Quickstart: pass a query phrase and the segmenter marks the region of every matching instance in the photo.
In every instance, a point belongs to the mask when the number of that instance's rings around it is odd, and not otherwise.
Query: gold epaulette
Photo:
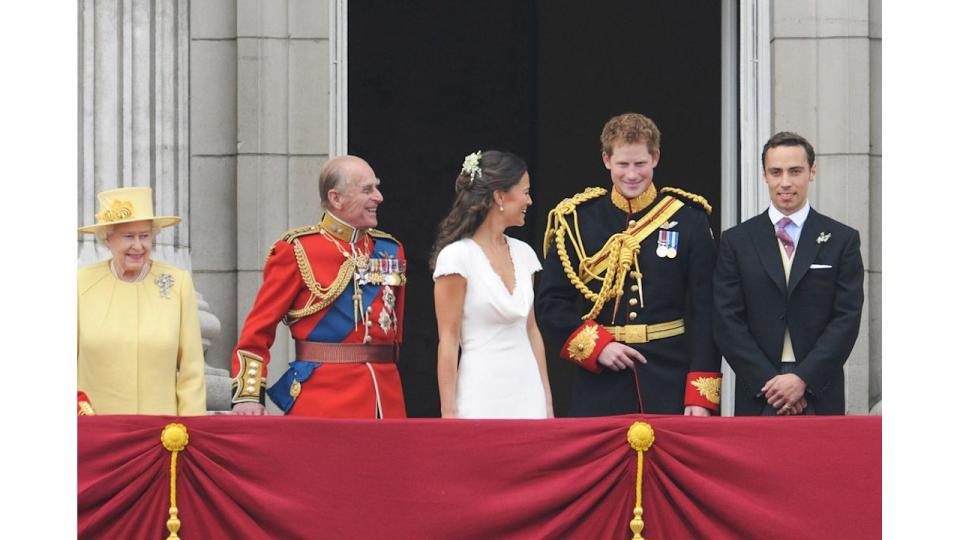
[[[554,237],[560,221],[562,217],[568,214],[575,213],[576,207],[580,204],[587,201],[607,194],[607,190],[599,187],[590,187],[572,197],[564,199],[557,204],[550,212],[547,219],[547,226],[544,234],[543,249],[543,256],[546,257],[549,247],[551,241]],[[577,237],[579,237],[579,231],[576,225],[577,233]]]
[[[294,228],[289,230],[284,233],[277,242],[286,242],[292,244],[295,239],[302,236],[318,233],[320,230],[319,225],[310,225]],[[266,265],[271,256],[275,253],[276,247],[276,241],[269,249],[264,259],[264,265]]]
[[[280,240],[290,243],[295,239],[302,236],[319,233],[320,229],[319,225],[316,224],[294,228],[287,231],[281,236]]]
[[[376,229],[371,228],[366,232],[371,236],[375,238],[379,238],[391,240],[399,245],[400,243],[398,239],[386,232]]]
[[[703,208],[709,216],[712,212],[712,207],[708,202],[706,198],[702,196],[676,188],[670,187],[663,187],[659,189],[663,193],[668,193],[682,197],[684,200],[695,203]]]

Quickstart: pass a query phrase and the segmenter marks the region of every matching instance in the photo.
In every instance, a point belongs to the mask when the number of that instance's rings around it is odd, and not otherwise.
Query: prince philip
[[[400,241],[376,228],[378,208],[383,201],[378,177],[366,161],[356,156],[339,156],[326,162],[319,173],[319,190],[323,216],[319,224],[289,230],[269,249],[263,272],[263,282],[243,326],[232,359],[234,413],[248,415],[265,414],[263,387],[278,322],[288,325],[295,344],[295,357],[288,369],[266,393],[286,415],[337,418],[401,418],[406,416],[400,377],[396,364],[402,335],[406,258]]]
[[[796,414],[843,415],[845,411],[843,366],[856,342],[862,313],[864,272],[858,231],[813,210],[807,199],[808,187],[816,178],[815,152],[811,144],[798,134],[783,132],[774,135],[763,147],[762,164],[771,204],[767,211],[723,233],[714,276],[714,331],[717,344],[736,374],[735,411],[737,415],[791,415]]]

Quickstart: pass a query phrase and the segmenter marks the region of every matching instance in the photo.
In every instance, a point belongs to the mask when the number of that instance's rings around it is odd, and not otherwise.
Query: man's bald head
[[[346,155],[330,159],[323,165],[319,174],[319,188],[322,210],[329,210],[329,193],[332,189],[342,193],[350,188],[350,183],[367,171],[373,171],[366,161],[356,156]]]

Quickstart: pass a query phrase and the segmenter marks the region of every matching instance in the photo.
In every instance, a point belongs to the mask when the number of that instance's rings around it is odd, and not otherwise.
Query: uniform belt
[[[313,362],[342,364],[355,363],[394,363],[397,356],[395,345],[373,344],[333,344],[295,340],[296,359]]]
[[[677,320],[654,324],[638,324],[622,326],[604,326],[604,329],[613,335],[615,341],[630,344],[646,343],[650,341],[661,339],[683,334],[685,330],[683,318]]]

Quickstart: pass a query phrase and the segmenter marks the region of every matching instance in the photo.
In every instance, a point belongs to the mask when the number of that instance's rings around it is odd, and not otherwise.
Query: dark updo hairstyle
[[[444,247],[461,239],[472,236],[484,220],[494,203],[494,191],[508,191],[517,184],[527,171],[525,161],[510,152],[491,150],[482,152],[480,160],[480,174],[475,174],[471,177],[470,173],[462,170],[456,180],[454,201],[451,210],[438,226],[438,235],[430,257],[430,270],[435,268],[437,256]]]

